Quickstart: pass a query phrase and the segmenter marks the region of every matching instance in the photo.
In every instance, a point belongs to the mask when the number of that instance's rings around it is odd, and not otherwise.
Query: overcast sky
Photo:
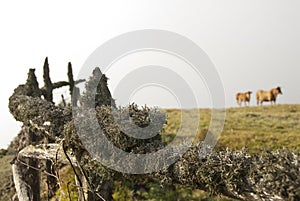
[[[143,29],[161,29],[171,31],[182,35],[194,41],[209,57],[214,64],[224,85],[226,107],[236,106],[234,97],[236,92],[241,91],[264,89],[269,89],[278,85],[283,87],[283,95],[278,99],[278,103],[300,103],[299,77],[300,73],[300,0],[254,0],[250,1],[242,0],[226,0],[192,1],[176,0],[94,1],[86,1],[79,3],[72,1],[28,1],[0,1],[0,51],[1,55],[0,64],[1,68],[0,127],[1,140],[0,147],[6,147],[19,130],[21,124],[16,122],[8,110],[8,99],[17,85],[26,81],[27,73],[29,68],[36,68],[36,72],[40,85],[42,85],[42,67],[45,57],[49,57],[51,76],[53,81],[66,80],[67,62],[72,61],[75,76],[87,58],[96,48],[108,40],[126,32]],[[111,73],[110,81],[119,79],[116,73]],[[209,107],[209,103],[204,101],[201,107]],[[162,106],[167,105],[162,100],[156,100]],[[155,94],[155,88],[148,88],[149,92]],[[137,93],[135,97],[144,97]],[[255,104],[253,98],[251,104]]]

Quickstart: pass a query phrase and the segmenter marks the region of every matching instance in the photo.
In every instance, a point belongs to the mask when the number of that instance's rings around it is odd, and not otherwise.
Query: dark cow
[[[258,90],[256,94],[257,104],[258,106],[259,104],[262,105],[263,103],[264,102],[271,102],[271,104],[276,104],[276,99],[278,95],[278,94],[282,94],[281,88],[279,87],[275,87],[277,88],[274,88],[268,91]]]
[[[248,92],[242,93],[241,92],[236,94],[236,100],[238,105],[241,106],[244,101],[244,103],[245,107],[247,105],[247,101],[249,106],[250,104],[250,97],[252,93],[251,91],[246,91]]]

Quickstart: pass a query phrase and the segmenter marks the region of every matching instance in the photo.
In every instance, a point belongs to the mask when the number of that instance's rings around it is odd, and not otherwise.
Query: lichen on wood
[[[44,74],[45,86],[40,90],[33,68],[29,70],[28,77],[26,84],[17,86],[9,100],[9,109],[15,119],[24,123],[23,127],[25,132],[38,134],[58,144],[63,142],[64,148],[74,155],[74,159],[87,183],[88,189],[88,200],[112,200],[113,181],[125,179],[134,182],[143,178],[160,178],[162,186],[169,186],[175,184],[204,190],[214,194],[221,194],[243,200],[300,200],[300,163],[299,154],[286,149],[274,152],[264,151],[260,154],[252,155],[248,154],[246,150],[236,151],[224,150],[220,152],[212,152],[206,156],[201,155],[202,151],[212,149],[203,143],[192,144],[182,156],[175,147],[171,149],[178,158],[176,162],[155,173],[140,175],[130,175],[110,169],[103,165],[87,148],[99,153],[106,147],[99,136],[103,135],[116,147],[128,153],[137,154],[154,153],[166,146],[161,137],[161,131],[166,120],[164,112],[154,108],[144,107],[140,108],[135,103],[125,107],[117,107],[107,85],[107,77],[101,72],[99,68],[95,68],[94,72],[85,85],[85,91],[80,98],[74,95],[76,87],[71,68],[71,64],[68,65],[68,84],[73,97],[72,104],[73,108],[56,106],[51,97],[52,90],[60,85],[64,85],[65,80],[56,85],[50,81],[48,61],[46,58],[44,68]],[[41,151],[38,145],[42,141],[37,141],[29,147],[23,150],[32,149],[32,153]],[[152,134],[145,131],[138,132],[134,129],[135,125],[142,129],[151,126]],[[130,168],[135,165],[119,157],[118,159]],[[147,168],[152,161],[145,161],[139,168]],[[141,137],[152,135],[152,138],[145,139]],[[156,158],[158,162],[163,156],[158,155]],[[81,104],[77,107],[77,97]],[[114,153],[103,153],[110,156]],[[25,154],[20,150],[19,155]],[[34,158],[34,154],[27,157]],[[45,99],[41,99],[42,93]]]

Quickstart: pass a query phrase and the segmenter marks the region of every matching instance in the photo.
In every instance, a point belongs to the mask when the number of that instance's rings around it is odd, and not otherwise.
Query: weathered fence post
[[[15,186],[15,187],[19,201],[29,201],[33,200],[31,198],[29,185],[25,182],[23,172],[23,168],[19,162],[15,160],[12,165],[13,179]]]

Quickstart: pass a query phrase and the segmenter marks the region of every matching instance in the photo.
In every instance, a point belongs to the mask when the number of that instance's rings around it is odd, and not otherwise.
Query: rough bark
[[[12,165],[13,177],[18,198],[21,200],[39,201],[40,199],[40,173],[38,170],[38,165],[39,161],[37,159],[33,158],[23,158],[22,155],[18,155],[16,159],[12,162]]]
[[[81,83],[85,81],[85,79],[80,79],[76,81],[74,81],[72,66],[71,62],[69,62],[68,65],[68,73],[69,87],[71,98],[71,105],[76,107],[80,96],[80,91],[78,87],[76,87],[76,83],[77,84]]]
[[[43,68],[43,74],[44,84],[43,91],[43,95],[47,101],[52,102],[53,100],[53,93],[52,95],[53,86],[52,82],[50,78],[50,71],[49,66],[48,59],[46,56]]]
[[[64,86],[69,86],[70,84],[69,82],[65,81],[61,81],[53,83],[52,82],[50,76],[50,70],[48,60],[48,58],[46,57],[43,68],[43,75],[44,85],[41,90],[44,97],[47,101],[52,102],[53,102],[53,90]]]
[[[85,90],[86,89],[84,93],[81,97],[81,103],[84,108],[94,108],[98,106],[103,106],[101,105],[116,107],[115,102],[115,101],[112,97],[108,87],[107,85],[107,81],[108,79],[104,73],[103,75],[99,67],[95,68],[92,75],[87,82],[85,86]]]
[[[26,171],[24,173],[24,178],[26,182],[30,187],[31,192],[32,196],[32,201],[39,201],[41,200],[40,191],[40,184],[41,180],[40,173],[38,170],[39,165],[39,161],[33,158],[28,158],[25,163],[28,164],[28,167],[26,167]]]
[[[33,158],[37,160],[48,160],[55,161],[57,157],[58,158],[60,163],[65,164],[69,164],[69,162],[66,157],[63,151],[61,144],[51,143],[48,144],[30,145],[21,150],[18,154],[19,157],[24,158]],[[76,166],[77,164],[76,158],[72,156],[69,156],[73,165]]]
[[[13,178],[17,194],[19,201],[30,201],[32,200],[30,194],[30,190],[29,185],[25,182],[24,178],[23,171],[22,171],[24,167],[22,167],[20,163],[16,162],[12,165]]]

